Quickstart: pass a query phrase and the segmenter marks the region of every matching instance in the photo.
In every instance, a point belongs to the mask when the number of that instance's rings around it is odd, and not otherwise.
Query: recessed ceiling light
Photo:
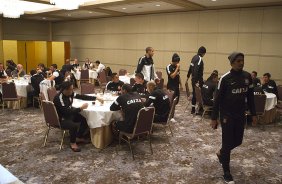
[[[218,0],[212,0],[214,2]]]
[[[46,17],[42,17],[43,20],[46,20]]]
[[[122,7],[123,10],[128,9],[124,7],[123,9]]]
[[[94,12],[90,11],[88,12],[91,14]]]
[[[158,4],[156,5],[154,5],[158,7],[162,5]]]
[[[70,17],[71,15],[72,14],[68,14],[66,15]]]

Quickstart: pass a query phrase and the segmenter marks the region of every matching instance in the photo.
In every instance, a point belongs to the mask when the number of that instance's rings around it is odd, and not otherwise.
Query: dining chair
[[[81,95],[89,94],[93,94],[95,90],[95,85],[91,83],[82,83],[81,86]]]
[[[47,92],[49,101],[53,102],[54,99],[57,94],[56,88],[55,87],[51,87],[47,89]]]
[[[198,107],[201,107],[202,106],[204,111],[203,112],[201,117],[201,121],[203,121],[204,116],[206,113],[207,112],[212,112],[212,110],[213,106],[209,106],[204,104],[203,101],[201,90],[202,89],[198,86],[194,86],[196,87],[193,89],[195,89],[196,101],[198,105]]]
[[[124,69],[120,69],[119,72],[119,76],[123,76],[127,74],[127,70]]]
[[[16,86],[14,82],[8,83],[4,82],[3,84],[2,82],[2,109],[4,112],[4,104],[5,106],[4,102],[12,101],[17,102],[18,102],[18,105],[20,109],[21,107],[21,97],[17,95]]]

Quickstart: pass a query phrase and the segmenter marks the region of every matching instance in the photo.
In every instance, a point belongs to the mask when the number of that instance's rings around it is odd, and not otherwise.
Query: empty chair
[[[123,76],[127,74],[127,70],[124,69],[120,69],[119,72],[119,76]]]
[[[188,108],[192,100],[189,88],[188,80],[187,82],[186,80],[185,85],[185,90],[186,88],[185,92],[186,90],[187,105],[184,111],[185,113]]]
[[[2,110],[4,110],[4,102],[13,101],[18,102],[19,108],[21,107],[21,96],[20,98],[17,94],[15,83],[11,82],[12,83],[8,83],[4,82],[3,84],[2,82]]]
[[[174,116],[175,110],[176,105],[178,100],[178,97],[176,97],[173,101],[172,106],[171,106],[168,118],[166,122],[156,122],[152,124],[155,126],[161,126],[165,129],[164,130],[166,134],[166,128],[169,127],[171,134],[172,137],[173,135],[173,133],[171,127],[171,123]]]
[[[98,79],[100,87],[102,90],[105,90],[105,88],[107,84],[107,79],[106,72],[104,69],[103,71],[99,73]]]
[[[47,89],[48,99],[49,101],[53,102],[54,98],[57,94],[56,88],[52,87],[51,87]]]
[[[134,155],[131,144],[131,140],[134,138],[144,134],[148,136],[150,146],[151,154],[153,154],[152,146],[151,141],[151,134],[153,122],[154,117],[155,109],[154,107],[145,107],[141,109],[140,109],[138,113],[136,122],[134,128],[133,133],[120,132],[119,137],[119,146],[122,140],[126,141],[129,145],[133,160],[134,160]]]
[[[82,83],[81,86],[81,95],[89,94],[93,94],[95,89],[95,85],[90,83]]]
[[[81,73],[80,82],[83,83],[87,82],[88,84],[89,80],[89,70],[88,69],[86,70],[81,70]]]
[[[45,122],[47,126],[46,134],[45,134],[43,146],[45,146],[48,138],[49,132],[52,129],[60,129],[62,133],[62,137],[60,145],[60,149],[61,151],[62,147],[66,130],[63,130],[61,127],[59,119],[57,112],[57,111],[53,102],[43,100],[42,102],[42,106]]]
[[[213,107],[214,106],[209,106],[204,104],[203,101],[202,97],[201,88],[197,86],[195,86],[195,88],[196,102],[198,103],[198,107],[202,106],[204,111],[203,112],[201,119],[202,121],[203,119],[203,118],[206,112],[211,112]]]

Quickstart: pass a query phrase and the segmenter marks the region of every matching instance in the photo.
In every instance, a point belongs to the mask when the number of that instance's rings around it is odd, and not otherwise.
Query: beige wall
[[[71,56],[83,60],[87,57],[93,60],[99,59],[104,63],[111,66],[115,72],[120,68],[128,69],[131,73],[135,70],[138,58],[144,54],[145,47],[150,46],[154,47],[156,51],[154,58],[157,69],[165,72],[165,66],[170,62],[172,54],[175,52],[179,53],[181,58],[182,80],[184,81],[191,58],[196,52],[198,48],[203,45],[207,48],[207,53],[204,58],[205,64],[205,79],[213,69],[218,69],[221,75],[231,68],[226,57],[233,51],[240,51],[246,54],[245,61],[245,69],[249,71],[256,70],[260,76],[266,72],[270,72],[274,78],[278,83],[282,84],[282,7],[266,7],[264,8],[256,8],[204,11],[198,11],[192,12],[148,15],[132,16],[113,18],[95,19],[79,21],[64,22],[52,23],[52,30],[53,40],[71,42]]]
[[[49,35],[50,37],[49,22],[43,21],[36,21],[20,19],[3,19],[2,22],[2,26],[3,40],[27,40],[45,41],[50,40]],[[1,32],[1,26],[0,28],[0,34]]]

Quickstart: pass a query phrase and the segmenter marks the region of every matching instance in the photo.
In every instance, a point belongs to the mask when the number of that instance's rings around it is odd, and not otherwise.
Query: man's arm
[[[113,111],[117,111],[121,109],[120,98],[119,96],[113,103],[110,107],[110,110]]]
[[[78,113],[81,111],[81,108],[69,107],[65,106],[62,99],[60,101],[60,97],[58,96],[57,95],[54,99],[54,105],[55,105],[57,110],[62,113],[64,117],[69,117],[73,115],[71,114]]]
[[[141,57],[139,60],[137,67],[136,73],[141,73],[142,70],[144,65],[143,58],[145,57]]]
[[[177,64],[176,70],[172,73],[169,68],[169,66],[167,66],[166,71],[167,69],[167,73],[171,78],[175,79],[174,78],[178,75],[180,66],[181,65]]]
[[[149,97],[145,103],[144,104],[145,107],[147,107],[151,105],[153,102],[154,104],[154,102],[156,99],[156,97],[151,94],[150,96],[149,94]]]
[[[88,101],[94,101],[98,98],[96,96],[92,96],[82,95],[74,93],[74,98]]]

